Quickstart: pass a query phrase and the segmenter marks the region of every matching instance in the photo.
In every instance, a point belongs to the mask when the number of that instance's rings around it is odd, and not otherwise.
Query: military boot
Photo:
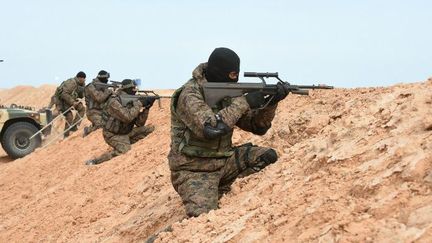
[[[98,160],[94,159],[92,159],[85,161],[85,164],[88,165],[97,165],[98,164]]]
[[[91,127],[85,126],[87,127],[84,127],[83,133],[83,137],[85,137],[90,134],[91,130]]]

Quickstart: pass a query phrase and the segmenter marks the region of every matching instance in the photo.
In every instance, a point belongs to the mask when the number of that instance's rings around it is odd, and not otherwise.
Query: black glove
[[[204,125],[204,127],[203,134],[206,139],[215,139],[220,137],[230,132],[231,130],[222,120],[219,115],[216,115],[216,117],[217,123],[215,127],[211,126],[211,124],[207,122]]]
[[[269,105],[273,105],[286,98],[286,97],[289,93],[289,89],[283,84],[285,83],[279,82],[278,82],[276,86],[277,90],[275,95],[272,97],[270,98],[272,99]]]
[[[251,92],[245,95],[247,102],[249,105],[251,109],[256,109],[261,107],[266,103],[263,93],[259,91],[253,91],[255,92]]]
[[[145,108],[150,108],[153,104],[157,98],[154,96],[149,96],[145,97],[141,99],[140,100],[142,104]]]

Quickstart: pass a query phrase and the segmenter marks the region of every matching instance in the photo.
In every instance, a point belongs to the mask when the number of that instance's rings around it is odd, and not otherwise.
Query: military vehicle
[[[51,126],[41,132],[43,133],[38,134],[32,138],[30,138],[40,130],[40,129],[49,124],[52,119],[52,111],[48,109],[44,109],[36,111],[31,107],[20,106],[13,104],[10,107],[0,106],[0,138],[2,147],[10,157],[14,159],[24,157],[32,152],[42,144],[42,136],[46,136],[50,134],[51,130]]]

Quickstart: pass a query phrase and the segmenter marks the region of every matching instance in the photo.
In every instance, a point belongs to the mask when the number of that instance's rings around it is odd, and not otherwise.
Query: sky
[[[280,78],[293,84],[326,84],[338,87],[356,87],[387,86],[397,83],[422,81],[432,76],[432,1],[423,0],[367,0],[357,1],[335,0],[320,1],[238,0],[201,1],[195,0],[174,1],[134,0],[37,0],[0,0],[0,61],[0,88],[8,88],[20,85],[58,84],[82,71],[86,72],[88,83],[103,69],[111,73],[111,79],[141,78],[143,88],[178,88],[191,77],[192,70],[200,63],[205,62],[215,47],[227,47],[235,51],[241,58],[241,71],[278,72]],[[241,77],[239,81],[248,82],[260,81]]]

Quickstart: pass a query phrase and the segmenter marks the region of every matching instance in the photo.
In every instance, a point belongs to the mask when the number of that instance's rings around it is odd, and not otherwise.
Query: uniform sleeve
[[[274,119],[275,113],[277,107],[277,103],[276,105],[270,106],[265,108],[261,110],[254,111],[250,111],[240,119],[236,125],[242,129],[243,130],[251,132],[257,135],[263,135],[270,129],[272,120]]]
[[[125,107],[124,108],[118,100],[114,100],[109,104],[108,109],[108,113],[115,118],[121,121],[121,122],[128,123],[132,122],[137,117],[140,112],[141,107],[142,109],[142,104],[138,101],[134,101],[133,103],[133,107],[129,108]]]
[[[106,101],[110,95],[112,93],[107,89],[103,90],[105,91],[100,91],[96,89],[94,85],[90,84],[86,89],[86,92],[92,99],[98,103],[102,103]]]
[[[231,128],[233,128],[241,117],[250,110],[249,106],[244,96],[240,96],[242,97],[236,97],[231,99],[231,104],[220,111],[219,112],[225,124]]]
[[[143,111],[139,113],[138,118],[136,120],[135,124],[138,126],[144,126],[147,120],[149,113],[149,109],[144,109]]]
[[[71,106],[75,101],[73,94],[75,91],[77,85],[75,81],[76,80],[66,80],[64,84],[62,90],[61,97],[65,102],[67,104]]]
[[[180,118],[191,131],[197,136],[204,139],[203,131],[205,122],[210,122],[214,127],[216,124],[216,119],[215,114],[209,106],[205,103],[204,98],[198,88],[191,86],[187,86],[181,93],[178,100],[176,111]],[[244,97],[240,97],[238,98],[234,98],[231,104],[220,111],[219,112],[224,122],[232,129],[238,120],[249,108],[249,107]]]

